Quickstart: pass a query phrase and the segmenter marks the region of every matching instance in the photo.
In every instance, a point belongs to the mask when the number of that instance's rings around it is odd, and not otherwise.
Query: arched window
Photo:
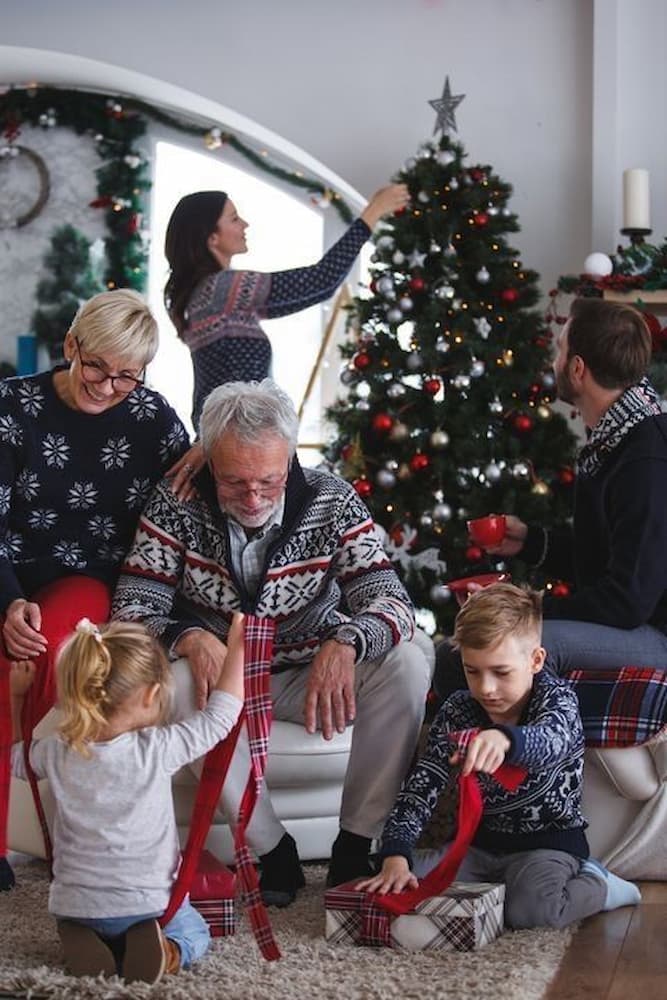
[[[285,269],[318,261],[324,250],[324,216],[321,210],[294,198],[283,189],[259,177],[216,158],[170,142],[157,141],[155,145],[151,216],[151,241],[148,297],[160,325],[160,349],[150,371],[150,383],[170,400],[187,426],[191,426],[192,376],[189,352],[179,339],[164,309],[162,297],[168,268],[163,251],[166,226],[173,207],[183,195],[198,190],[225,190],[249,226],[247,232],[248,252],[235,258],[231,267],[267,271]],[[319,348],[323,329],[322,306],[316,306],[291,316],[263,322],[263,326],[273,345],[273,376],[299,406]],[[317,430],[311,427],[308,432],[310,439]]]

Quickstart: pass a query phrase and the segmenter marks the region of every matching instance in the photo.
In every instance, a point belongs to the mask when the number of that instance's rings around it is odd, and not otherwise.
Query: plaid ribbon
[[[458,805],[458,826],[455,838],[446,854],[439,863],[419,884],[417,889],[404,891],[399,894],[371,894],[371,901],[394,916],[412,912],[419,903],[430,897],[441,895],[452,883],[481,821],[483,809],[483,798],[477,774],[472,772],[458,777],[459,800]],[[503,764],[492,775],[506,790],[515,791],[528,774],[525,769],[509,764]],[[448,734],[456,744],[458,753],[462,754],[480,729],[469,729]],[[379,934],[383,930],[370,925],[369,932]]]
[[[274,939],[268,915],[261,896],[256,868],[245,841],[245,832],[261,788],[266,762],[271,722],[270,672],[275,624],[272,620],[246,615],[244,621],[245,647],[245,702],[240,717],[231,733],[207,754],[195,801],[188,839],[179,871],[168,906],[160,921],[162,927],[171,919],[180,906],[195,876],[197,865],[244,720],[247,727],[251,761],[251,772],[241,800],[234,836],[237,883],[242,886],[254,936],[263,956],[268,960],[280,959],[280,952]]]
[[[628,666],[618,670],[575,670],[565,675],[565,679],[571,683],[578,697],[586,744],[590,747],[620,747],[641,745],[657,735],[667,723],[667,673],[657,670]]]

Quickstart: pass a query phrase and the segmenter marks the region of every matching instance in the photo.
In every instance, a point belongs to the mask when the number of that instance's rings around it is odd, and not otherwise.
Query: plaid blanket
[[[586,743],[590,747],[620,747],[641,745],[657,735],[667,724],[667,672],[629,666],[618,670],[575,670],[566,675],[565,679],[573,685],[579,701]]]

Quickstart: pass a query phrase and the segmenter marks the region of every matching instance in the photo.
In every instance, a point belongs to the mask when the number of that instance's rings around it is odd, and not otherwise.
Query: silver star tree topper
[[[457,127],[454,112],[465,97],[465,94],[457,95],[452,96],[450,88],[449,77],[447,76],[445,80],[442,96],[437,99],[429,100],[429,105],[436,111],[437,117],[434,129],[434,134],[441,130],[445,135],[452,131],[457,132]]]

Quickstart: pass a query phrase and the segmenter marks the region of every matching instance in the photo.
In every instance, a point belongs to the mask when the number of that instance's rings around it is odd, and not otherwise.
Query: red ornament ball
[[[567,466],[561,468],[558,472],[557,476],[560,483],[567,486],[572,485],[575,479],[575,473],[573,469]]]
[[[482,549],[477,546],[471,545],[465,551],[465,558],[470,562],[475,562],[481,560],[483,557],[483,553]]]
[[[365,352],[360,352],[353,357],[353,363],[354,367],[358,370],[364,370],[370,366],[371,362],[371,358],[369,354]]]
[[[372,422],[372,426],[375,431],[379,433],[388,433],[393,426],[393,419],[388,413],[380,412],[373,417]]]
[[[424,279],[419,276],[416,276],[410,279],[409,285],[410,289],[414,292],[421,292],[426,288]]]
[[[471,168],[469,171],[469,175],[473,181],[477,182],[484,181],[485,177],[484,171],[479,168]]]
[[[551,592],[554,597],[561,598],[568,597],[570,594],[570,588],[567,583],[560,581],[555,583],[551,590]]]
[[[340,454],[343,461],[347,461],[351,456],[353,452],[354,448],[353,443],[348,443],[341,448]]]
[[[424,389],[429,395],[434,396],[439,392],[442,386],[440,379],[436,378],[429,378],[424,381],[423,386]]]
[[[513,423],[514,429],[520,433],[527,433],[533,428],[533,421],[528,415],[520,414],[514,418]]]
[[[519,292],[514,288],[508,288],[502,290],[500,294],[501,300],[507,304],[513,304],[518,300],[519,296]]]
[[[402,206],[400,207],[393,212],[394,216],[399,217],[405,214],[406,210],[407,210],[406,206]]]
[[[409,460],[409,465],[413,472],[418,472],[423,471],[430,466],[430,460],[429,456],[423,453],[417,453]]]
[[[479,228],[483,228],[487,225],[489,221],[489,215],[485,212],[476,212],[473,217],[473,224]]]
[[[536,383],[532,383],[529,388],[529,392],[531,396],[535,396],[541,392],[542,386]]]
[[[372,483],[367,478],[362,478],[353,480],[352,485],[360,497],[364,498],[369,496],[373,491]]]

